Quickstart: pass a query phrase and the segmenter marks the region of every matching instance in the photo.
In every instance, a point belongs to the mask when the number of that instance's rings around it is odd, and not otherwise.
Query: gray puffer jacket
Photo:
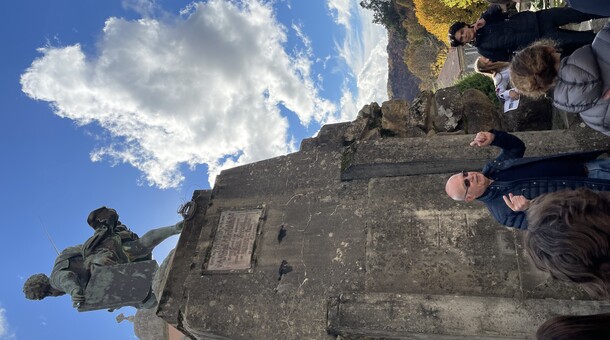
[[[601,100],[602,95],[610,89],[610,22],[598,33],[592,45],[587,45],[578,49],[571,55],[561,60],[558,78],[554,91],[553,99],[555,107],[570,112],[579,113],[584,122],[594,129],[610,136],[610,100]]]

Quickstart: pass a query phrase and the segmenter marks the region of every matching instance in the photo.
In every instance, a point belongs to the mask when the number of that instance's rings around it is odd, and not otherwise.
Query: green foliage
[[[499,102],[495,92],[495,87],[491,78],[487,76],[477,73],[471,73],[467,75],[456,81],[455,86],[462,92],[468,89],[475,89],[479,90],[485,94],[492,102],[498,104]]]
[[[399,31],[403,30],[401,23],[401,18],[399,14],[396,10],[394,3],[390,0],[363,0],[360,2],[360,6],[373,12],[373,18],[372,22],[374,23],[383,25],[387,30],[393,29]]]

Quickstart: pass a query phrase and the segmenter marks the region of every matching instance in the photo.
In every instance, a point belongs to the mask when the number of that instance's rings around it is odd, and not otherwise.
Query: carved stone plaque
[[[222,211],[219,223],[213,243],[210,257],[208,262],[207,271],[243,270],[251,268],[251,262],[254,243],[256,236],[257,228],[262,211],[262,209],[255,209],[251,210],[244,210]]]

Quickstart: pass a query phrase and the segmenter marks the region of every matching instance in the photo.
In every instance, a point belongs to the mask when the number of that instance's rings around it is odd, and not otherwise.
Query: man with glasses
[[[610,191],[610,159],[595,159],[609,150],[580,153],[561,154],[542,157],[523,157],[526,147],[518,137],[503,131],[492,130],[488,132],[479,132],[469,145],[477,147],[485,147],[491,145],[499,147],[502,151],[496,159],[487,163],[482,172],[462,172],[449,177],[445,189],[448,195],[454,200],[469,202],[476,200],[485,203],[494,218],[503,225],[520,229],[527,229],[527,221],[525,211],[529,206],[530,200],[540,195],[570,188],[586,187],[598,191]]]

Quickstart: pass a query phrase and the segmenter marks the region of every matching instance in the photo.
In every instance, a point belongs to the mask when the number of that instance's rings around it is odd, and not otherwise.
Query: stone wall
[[[528,338],[545,319],[558,314],[589,314],[610,311],[610,305],[603,301],[592,301],[577,287],[554,281],[535,269],[524,254],[522,233],[496,224],[483,205],[454,202],[446,197],[443,184],[451,173],[479,168],[487,159],[496,156],[493,148],[472,148],[467,145],[473,136],[464,134],[484,127],[468,118],[479,113],[444,102],[438,93],[424,95],[413,104],[402,101],[364,106],[357,121],[324,126],[315,138],[304,140],[299,152],[223,171],[218,177],[212,192],[196,191],[193,196],[198,208],[194,219],[186,224],[170,269],[157,314],[189,336],[201,339],[333,339],[339,336],[345,339],[380,338],[457,339]],[[210,252],[215,243],[227,241],[217,239],[223,213],[253,210],[262,212],[256,226],[250,268],[239,270],[209,271]],[[610,147],[608,138],[589,129],[577,126],[570,130],[518,133],[528,146],[527,156]],[[485,124],[498,124],[492,114]],[[439,111],[448,119],[439,123]],[[393,111],[405,112],[402,118]]]

